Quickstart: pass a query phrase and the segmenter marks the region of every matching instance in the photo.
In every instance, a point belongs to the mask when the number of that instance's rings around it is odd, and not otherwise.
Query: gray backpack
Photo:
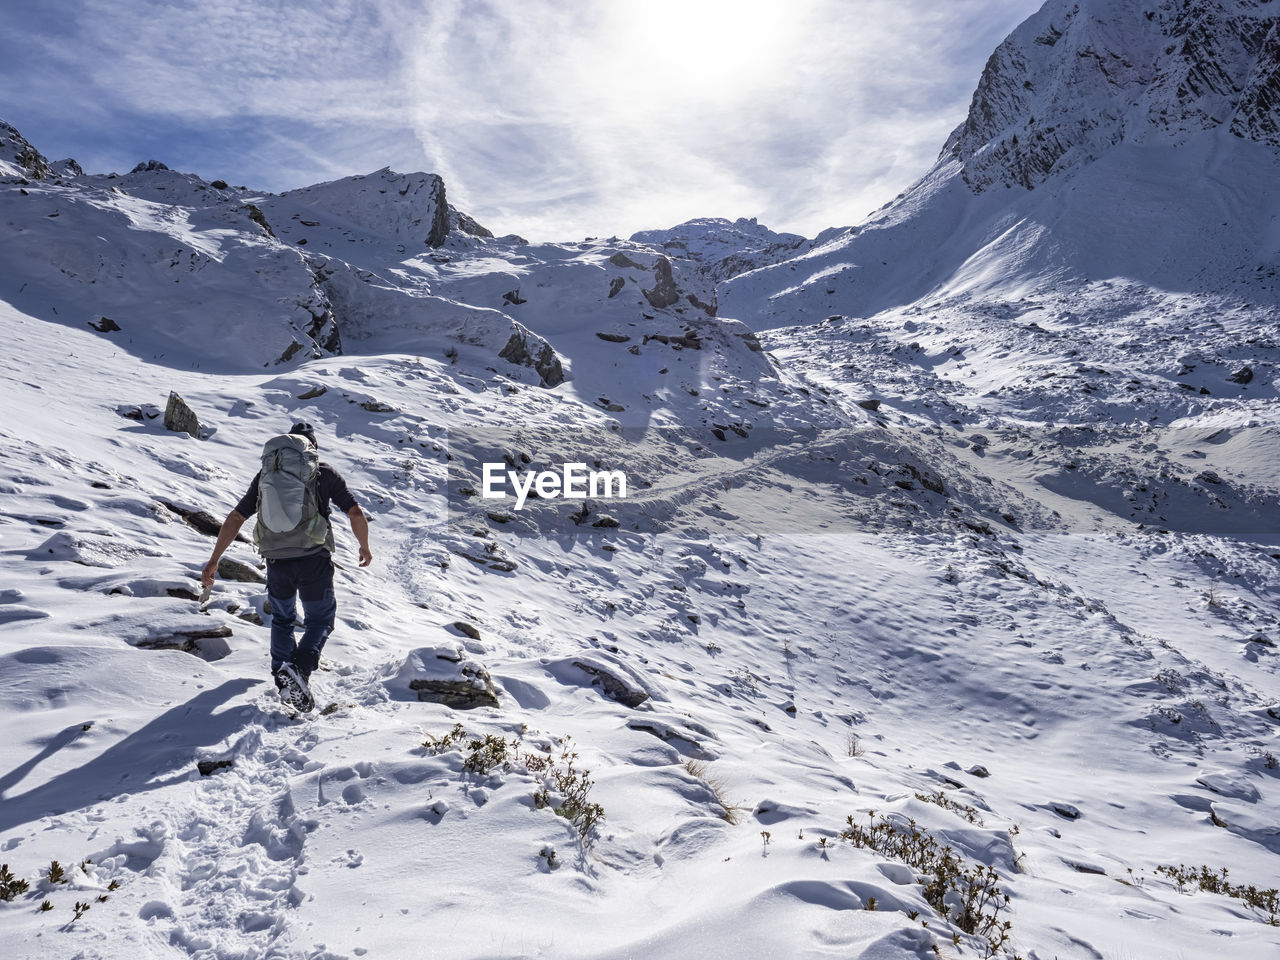
[[[322,546],[333,552],[334,542],[330,524],[318,508],[319,457],[315,446],[302,435],[286,434],[270,438],[263,447],[258,493],[258,518],[254,532],[254,544],[263,557],[278,559],[307,555]]]

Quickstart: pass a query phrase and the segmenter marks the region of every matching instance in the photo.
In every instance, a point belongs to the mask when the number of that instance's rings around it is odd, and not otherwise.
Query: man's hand
[[[209,587],[213,585],[216,575],[219,561],[222,555],[235,538],[246,519],[243,515],[233,509],[228,515],[220,528],[214,548],[209,560],[203,569],[201,579],[202,586]]]
[[[372,554],[369,546],[368,537],[369,531],[367,519],[358,504],[347,511],[352,530],[359,543],[360,567],[368,566],[372,560]]]

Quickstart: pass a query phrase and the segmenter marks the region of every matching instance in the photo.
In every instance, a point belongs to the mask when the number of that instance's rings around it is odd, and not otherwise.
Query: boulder
[[[498,695],[488,672],[481,664],[465,659],[461,648],[456,646],[420,647],[410,652],[384,683],[390,694],[397,699],[438,703],[457,709],[471,709],[488,706],[500,706]]]
[[[1234,373],[1227,379],[1231,382],[1243,385],[1250,383],[1253,379],[1254,373],[1251,367],[1246,365]]]
[[[226,580],[238,582],[255,583],[265,583],[266,579],[256,568],[247,564],[224,556],[219,561],[217,572],[219,576]]]
[[[183,398],[175,392],[171,391],[169,395],[164,415],[164,425],[167,430],[186,433],[192,437],[198,439],[200,435],[201,426],[196,414]]]

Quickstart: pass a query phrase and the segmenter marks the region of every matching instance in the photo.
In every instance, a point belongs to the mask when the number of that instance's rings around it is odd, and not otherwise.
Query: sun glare
[[[689,105],[721,106],[739,101],[779,82],[779,72],[798,51],[803,19],[792,4],[719,0],[652,0],[642,6],[611,4],[593,44],[597,52],[591,78],[597,94],[620,103],[634,103],[640,98],[660,98],[670,106]]]

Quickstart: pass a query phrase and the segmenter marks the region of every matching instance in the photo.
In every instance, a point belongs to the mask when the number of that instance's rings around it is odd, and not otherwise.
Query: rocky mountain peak
[[[1123,141],[1180,140],[1191,134],[1222,127],[1239,137],[1280,147],[1280,5],[1264,0],[1079,0],[1048,3],[1020,26],[991,54],[973,97],[968,116],[947,141],[940,158],[960,160],[965,180],[976,193],[994,184],[1033,188],[1055,174],[1092,161],[1110,146]]]
[[[14,172],[38,180],[52,176],[54,172],[51,163],[9,123],[0,120],[0,163],[5,163],[17,168]]]

